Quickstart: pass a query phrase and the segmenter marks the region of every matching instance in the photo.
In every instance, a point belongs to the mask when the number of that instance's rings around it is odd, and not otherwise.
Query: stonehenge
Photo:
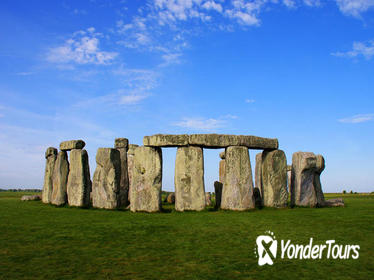
[[[72,140],[61,142],[58,149],[51,147],[47,148],[45,155],[46,162],[42,198],[42,202],[57,205],[63,205],[109,209],[128,209],[132,212],[162,212],[161,196],[162,184],[162,148],[172,147],[176,148],[176,154],[174,180],[175,193],[170,193],[166,199],[168,203],[175,204],[175,211],[200,211],[212,205],[212,195],[205,191],[204,174],[204,148],[213,149],[225,149],[220,154],[218,181],[214,182],[215,209],[243,211],[264,207],[287,208],[290,193],[290,205],[307,207],[344,206],[344,201],[338,200],[325,201],[320,180],[320,176],[325,167],[324,157],[308,152],[295,152],[292,158],[292,166],[288,165],[285,153],[278,149],[278,140],[247,135],[197,134],[183,134],[177,135],[157,134],[143,137],[143,146],[129,144],[128,138],[115,138],[114,148],[98,148],[96,155],[96,168],[91,182],[88,156],[84,140]],[[253,184],[252,171],[249,149],[263,150],[255,158],[256,163],[254,173],[255,185]]]

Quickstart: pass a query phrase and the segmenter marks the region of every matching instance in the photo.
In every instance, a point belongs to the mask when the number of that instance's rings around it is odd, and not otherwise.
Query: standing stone
[[[120,186],[119,195],[120,203],[119,207],[126,206],[129,204],[128,198],[129,194],[129,187],[128,166],[127,154],[128,150],[128,139],[124,138],[116,138],[115,141],[115,147],[120,153],[121,174],[120,179]]]
[[[262,182],[262,152],[261,152],[257,154],[256,155],[255,176],[255,190],[254,194],[256,203],[256,206],[260,207],[263,206],[262,195],[262,187],[263,189]]]
[[[288,198],[287,185],[287,162],[285,154],[282,150],[275,150],[273,151],[264,151],[262,154],[262,170],[261,174],[262,182],[262,191],[261,189],[263,205],[267,207],[286,207]]]
[[[176,211],[193,210],[199,211],[204,209],[206,205],[205,197],[204,174],[204,167],[203,150],[201,147],[191,146],[186,147],[179,147],[177,151],[175,167],[175,194],[176,198],[175,207]]]
[[[290,188],[291,196],[291,206],[304,206],[313,207],[324,206],[325,202],[321,186],[320,179],[320,175],[325,167],[325,163],[323,157],[310,152],[297,152],[293,154],[292,161],[292,167],[291,190]]]
[[[66,203],[67,201],[67,183],[69,171],[69,165],[67,153],[66,151],[60,151],[57,156],[57,158],[54,166],[52,183],[53,181],[53,188],[51,200],[51,203],[55,205],[62,205]]]
[[[219,181],[222,183],[224,183],[225,169],[225,159],[221,159],[223,160],[220,160],[219,165]]]
[[[45,172],[43,188],[42,197],[42,202],[45,203],[50,203],[51,201],[52,194],[53,188],[53,172],[55,163],[57,156],[57,149],[52,147],[49,147],[46,151],[45,155],[46,161]]]
[[[247,147],[239,146],[231,146],[226,149],[226,155],[225,178],[223,188],[221,206],[222,209],[236,210],[240,211],[250,209],[255,207],[255,203],[253,195],[253,183],[250,159],[248,149]]]
[[[215,194],[215,208],[218,209],[220,208],[221,204],[222,193],[223,185],[221,182],[216,181],[214,182]]]
[[[291,181],[292,177],[292,165],[287,165],[287,191],[290,192]]]
[[[89,206],[90,200],[90,195],[92,184],[90,177],[89,163],[88,159],[88,155],[86,150],[74,149],[70,151],[70,169],[67,184],[67,190],[68,202],[70,206],[85,207]]]
[[[131,204],[129,209],[133,212],[139,211],[152,212],[156,212],[161,210],[161,199],[162,177],[162,153],[161,148],[146,147],[142,146],[135,149],[134,161],[130,197]]]
[[[118,150],[110,148],[98,148],[96,156],[96,169],[94,173],[92,185],[92,199],[93,207],[109,209],[114,209],[119,207],[120,203],[119,199],[120,181],[121,172],[120,153]]]
[[[134,160],[135,149],[139,146],[134,144],[129,144],[127,154],[128,175],[129,186],[128,197],[129,204],[131,202],[130,198],[131,198],[130,192],[131,194],[132,176],[133,172]]]
[[[212,193],[208,192],[205,194],[206,200],[206,206],[211,206],[212,202],[211,201],[211,194]]]

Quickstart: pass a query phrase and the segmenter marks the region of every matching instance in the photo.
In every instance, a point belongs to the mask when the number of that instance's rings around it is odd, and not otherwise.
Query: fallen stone
[[[68,140],[70,141],[65,141],[60,143],[60,150],[63,151],[69,151],[73,149],[83,149],[85,146],[85,142],[82,140]]]
[[[146,136],[142,139],[145,146],[162,147],[176,147],[192,145],[197,146],[208,148],[225,148],[231,146],[244,146],[248,148],[255,149],[270,149],[270,150],[278,148],[278,140],[276,139],[264,138],[255,136],[241,135],[232,135],[212,134],[172,135],[168,135],[159,134],[151,136]]]
[[[48,147],[45,153],[45,156],[46,160],[49,156],[53,155],[57,156],[58,151],[57,150],[56,148],[52,147]]]
[[[191,210],[200,211],[204,209],[206,204],[205,199],[204,172],[204,168],[203,149],[200,147],[191,146],[187,147],[178,147],[177,152],[175,166],[175,195],[176,199],[175,206],[175,211],[180,211]]]
[[[90,194],[92,187],[92,183],[90,178],[90,174],[88,157],[87,150],[73,149],[70,153],[70,169],[68,177],[67,186],[67,192],[68,202],[70,206],[85,207],[89,206],[90,202]]]
[[[134,162],[132,177],[130,197],[130,210],[133,212],[139,211],[152,212],[157,212],[161,210],[161,198],[162,176],[162,152],[160,148],[146,147],[142,146],[135,149]]]
[[[344,202],[342,198],[336,198],[334,199],[329,199],[325,201],[323,206],[328,207],[343,207],[345,206]]]
[[[46,151],[45,155],[46,157],[46,162],[44,180],[42,195],[42,199],[43,203],[50,203],[51,201],[52,194],[53,188],[53,171],[57,156],[57,149],[52,147],[49,147]]]
[[[110,148],[98,148],[96,156],[96,169],[94,173],[92,185],[92,201],[93,207],[109,209],[115,209],[119,207],[120,203],[119,193],[120,189],[121,163],[120,165],[120,153],[118,150]]]
[[[222,209],[235,210],[241,211],[254,208],[255,207],[255,203],[253,195],[253,183],[250,159],[248,149],[247,147],[239,146],[234,146],[226,148],[226,155],[225,178],[223,186],[221,206]]]
[[[216,181],[214,182],[215,194],[215,208],[218,209],[220,208],[221,204],[222,193],[223,185],[221,182]]]
[[[67,201],[67,183],[69,171],[69,165],[67,153],[66,151],[60,151],[57,156],[54,166],[52,181],[53,189],[51,199],[51,203],[55,205],[64,205]]]
[[[128,139],[126,138],[117,138],[115,139],[115,143],[114,147],[117,149],[121,148],[125,148],[127,152],[128,146]]]
[[[169,194],[168,194],[167,198],[167,202],[170,204],[175,204],[175,193],[173,192]]]
[[[39,195],[24,195],[21,197],[21,201],[37,201],[41,200],[41,196]]]
[[[290,193],[291,193],[291,206],[295,206],[320,207],[324,206],[325,201],[321,186],[320,179],[320,175],[323,170],[325,166],[323,157],[321,155],[317,155],[317,157],[314,153],[306,152],[297,152],[293,154],[292,161],[292,173]]]
[[[262,197],[263,205],[267,207],[275,207],[279,208],[287,206],[288,197],[287,186],[287,162],[285,154],[282,150],[275,150],[273,151],[266,151],[262,152],[262,172],[261,176],[262,180],[262,188],[261,193]]]

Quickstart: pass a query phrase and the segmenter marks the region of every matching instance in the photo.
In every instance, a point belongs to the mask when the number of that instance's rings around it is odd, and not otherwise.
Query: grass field
[[[334,208],[312,209],[306,208],[284,209],[264,209],[245,212],[217,211],[210,209],[198,213],[194,212],[178,213],[172,210],[161,213],[152,214],[52,206],[43,204],[39,201],[21,202],[19,198],[25,193],[1,192],[0,197],[0,279],[374,279],[374,195],[344,195],[346,208]],[[256,237],[268,230],[273,231],[278,239],[291,239],[293,243],[308,244],[310,236],[314,238],[315,245],[334,238],[338,244],[360,244],[360,259],[336,260],[332,259],[304,260],[275,259],[274,265],[258,266],[254,251]],[[330,198],[343,195],[325,195]],[[170,205],[164,208],[172,209]]]

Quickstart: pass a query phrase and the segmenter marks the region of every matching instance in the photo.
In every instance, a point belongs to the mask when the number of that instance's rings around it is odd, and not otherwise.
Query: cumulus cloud
[[[374,7],[374,0],[336,0],[336,2],[340,10],[343,14],[352,16],[356,17],[360,17],[363,12],[365,12]]]
[[[101,37],[101,33],[95,33],[95,29],[92,27],[84,31],[79,31],[73,34],[72,38],[66,40],[62,46],[55,47],[50,49],[47,54],[47,60],[50,62],[60,64],[74,63],[79,64],[96,64],[100,65],[110,64],[116,57],[119,53],[113,52],[102,51],[99,47],[100,42],[99,37]]]
[[[350,117],[337,120],[342,123],[350,123],[352,124],[361,123],[373,120],[374,116],[374,114],[360,114]]]
[[[363,57],[368,60],[370,60],[374,55],[374,40],[372,40],[367,43],[361,42],[354,42],[352,48],[352,50],[345,52],[338,52],[332,53],[332,55],[340,57],[354,58],[362,56]]]

